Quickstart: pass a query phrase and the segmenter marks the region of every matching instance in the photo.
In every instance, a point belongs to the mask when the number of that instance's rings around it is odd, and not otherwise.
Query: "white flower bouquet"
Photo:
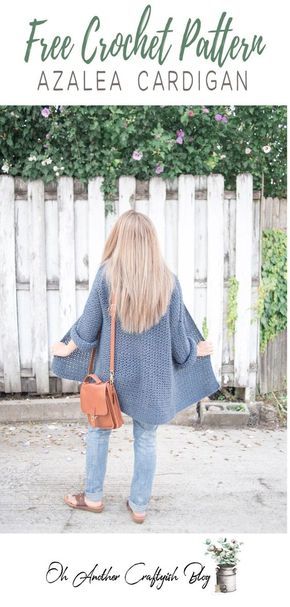
[[[223,538],[218,538],[218,540],[213,542],[209,539],[206,539],[205,543],[207,548],[205,554],[209,554],[216,560],[217,564],[222,565],[229,565],[234,566],[239,560],[238,553],[243,542],[239,542],[234,539],[229,540],[225,537]]]

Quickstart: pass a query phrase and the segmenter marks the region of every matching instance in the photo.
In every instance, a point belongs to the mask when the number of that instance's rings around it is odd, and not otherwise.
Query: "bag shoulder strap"
[[[112,297],[111,312],[111,321],[110,342],[110,383],[113,384],[114,382],[114,372],[115,350],[115,338],[116,316],[116,297],[114,293]]]
[[[114,293],[112,297],[112,302],[110,308],[111,317],[110,338],[110,369],[109,367],[110,375],[110,383],[114,383],[114,370],[115,348],[115,336],[116,314],[116,297]],[[91,352],[88,369],[88,374],[92,373],[93,369],[94,359],[96,351],[96,347],[94,347]],[[101,335],[99,331],[98,336]]]

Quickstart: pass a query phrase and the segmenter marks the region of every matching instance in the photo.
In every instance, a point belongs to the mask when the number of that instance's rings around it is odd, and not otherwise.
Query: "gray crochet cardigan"
[[[174,273],[175,284],[167,310],[156,325],[141,333],[128,333],[123,331],[119,318],[116,315],[115,356],[115,386],[118,394],[121,410],[138,421],[154,424],[163,424],[173,419],[177,412],[216,392],[221,387],[213,372],[210,356],[197,357],[197,342],[204,339],[194,322],[183,301],[180,281]],[[72,339],[78,348],[66,357],[52,356],[52,370],[56,376],[63,378],[82,382],[87,372],[92,347],[97,346],[95,361],[95,373],[104,381],[109,380],[109,363],[110,317],[108,313],[109,297],[109,286],[105,278],[104,264],[100,264],[82,314],[62,338],[62,342],[67,343]]]

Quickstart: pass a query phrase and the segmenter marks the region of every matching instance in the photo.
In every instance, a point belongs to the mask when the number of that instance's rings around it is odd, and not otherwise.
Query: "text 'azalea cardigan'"
[[[167,310],[156,325],[141,333],[130,333],[123,331],[119,318],[116,315],[115,354],[115,384],[119,399],[121,410],[138,421],[154,424],[163,424],[173,419],[179,411],[216,392],[221,387],[213,372],[209,354],[203,357],[197,356],[197,343],[204,339],[193,320],[183,301],[180,281],[174,273],[175,284]],[[92,347],[96,346],[95,367],[94,372],[103,381],[109,380],[110,317],[108,312],[109,300],[109,286],[106,280],[104,264],[100,264],[82,314],[62,338],[62,342],[67,343],[72,339],[78,348],[66,357],[52,356],[52,370],[56,376],[63,378],[82,382],[88,370],[89,360]]]

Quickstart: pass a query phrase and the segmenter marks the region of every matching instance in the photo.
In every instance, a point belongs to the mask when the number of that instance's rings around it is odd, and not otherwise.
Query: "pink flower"
[[[155,168],[155,172],[156,174],[160,174],[164,172],[164,166],[162,164],[158,163]]]
[[[181,144],[183,144],[183,142],[185,134],[183,130],[181,129],[180,129],[176,131],[176,135],[177,135],[176,139],[176,143]]]
[[[209,113],[209,109],[205,107],[203,107],[202,110],[203,113]]]
[[[138,161],[142,159],[143,155],[143,153],[142,152],[138,150],[134,150],[132,154],[132,158],[135,160],[139,160]]]
[[[229,122],[228,121],[228,120],[227,116],[223,115],[219,113],[218,112],[215,116],[215,120],[217,121],[221,121],[225,123]]]
[[[48,107],[44,107],[41,111],[41,115],[46,118],[49,117],[50,113],[51,113],[49,108]]]
[[[191,117],[192,117],[196,114],[195,113],[193,110],[189,110],[188,112],[188,116]]]

